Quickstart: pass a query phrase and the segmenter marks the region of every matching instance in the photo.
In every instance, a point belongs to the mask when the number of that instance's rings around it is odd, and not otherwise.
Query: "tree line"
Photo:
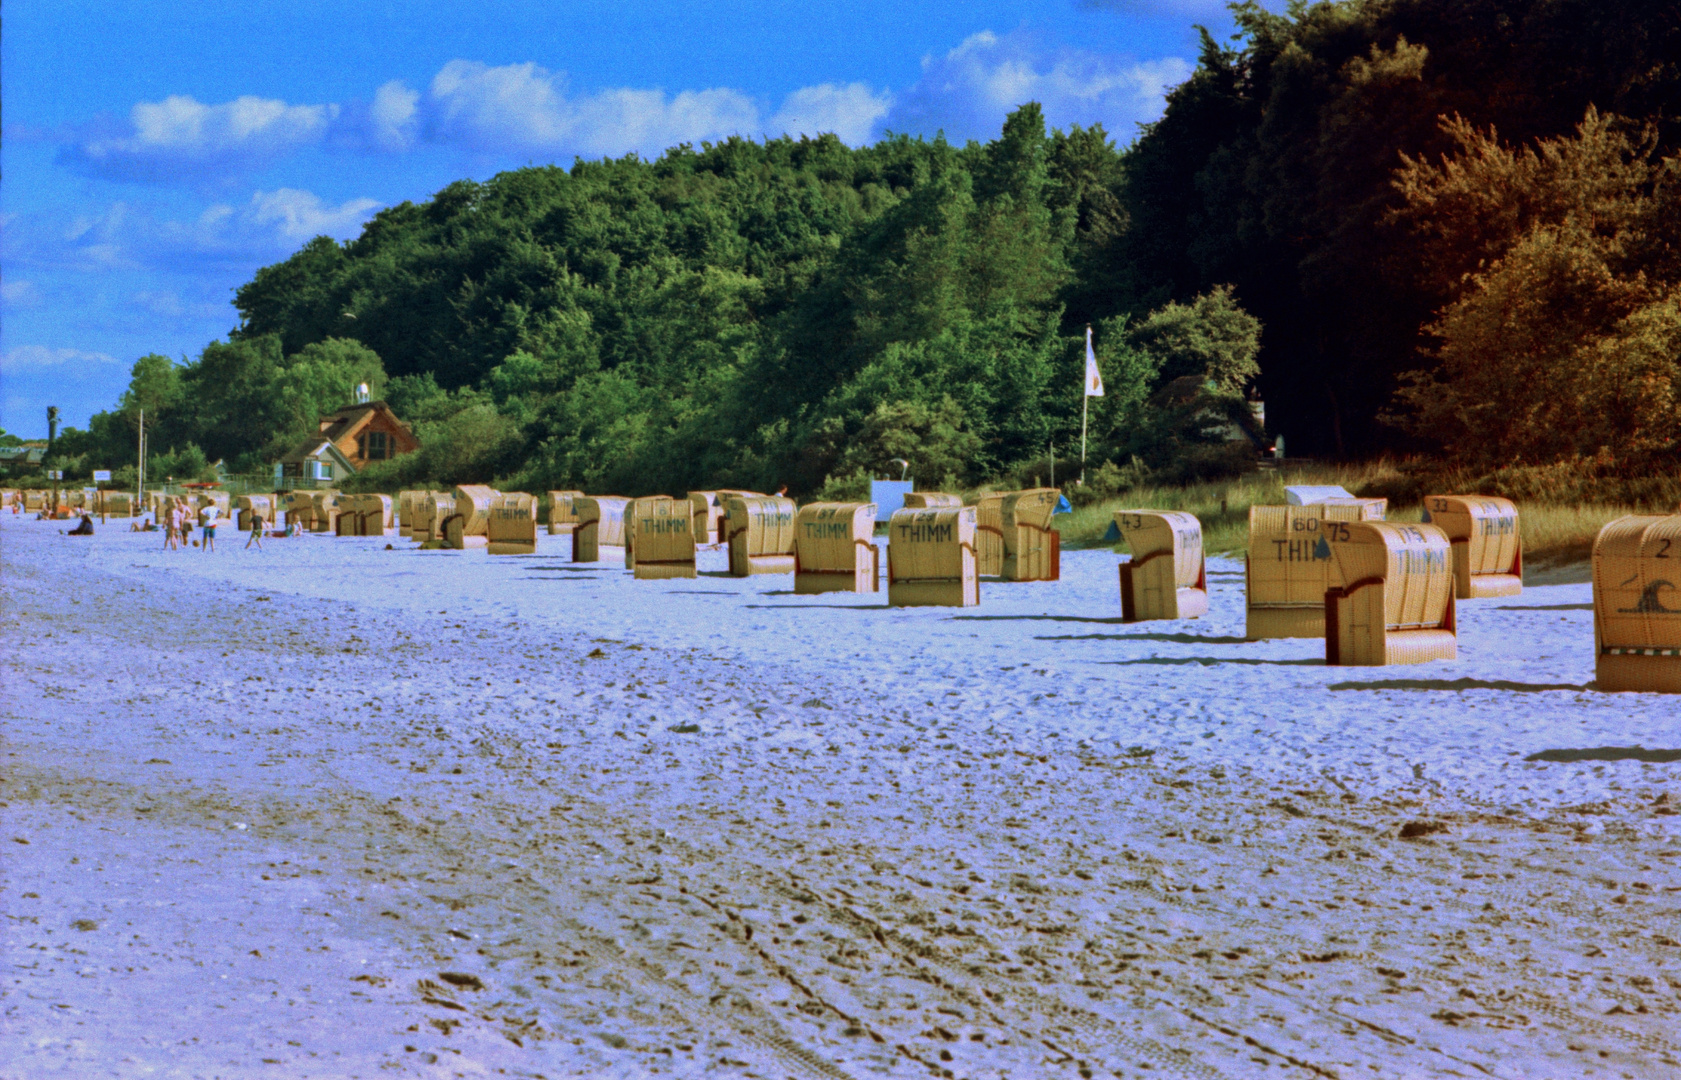
[[[120,405],[60,442],[92,468],[133,463],[133,420],[140,406],[157,422],[152,441],[179,471],[220,459],[239,472],[262,468],[365,380],[417,429],[422,451],[366,470],[362,484],[474,481],[632,493],[728,486],[850,496],[899,457],[929,486],[1065,474],[1078,450],[1085,329],[1091,325],[1108,393],[1091,402],[1091,457],[1100,486],[1238,471],[1271,435],[1285,433],[1291,452],[1341,457],[1433,450],[1493,465],[1584,458],[1621,470],[1674,462],[1681,425],[1681,256],[1675,247],[1681,216],[1681,0],[1347,0],[1268,11],[1236,4],[1238,36],[1224,45],[1206,35],[1195,74],[1169,94],[1164,116],[1121,146],[1101,127],[1048,130],[1037,104],[1018,107],[992,142],[958,145],[897,135],[855,150],[830,137],[675,147],[651,162],[634,157],[516,170],[383,210],[348,244],[319,237],[237,290],[238,328],[187,364],[143,357]],[[1268,431],[1260,430],[1246,399],[1265,398]]]

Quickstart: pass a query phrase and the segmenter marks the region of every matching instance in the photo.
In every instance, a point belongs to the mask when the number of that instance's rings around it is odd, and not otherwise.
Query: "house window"
[[[364,434],[361,438],[362,445],[361,449],[363,458],[367,460],[384,460],[390,456],[388,437],[387,433],[382,431],[371,431]]]
[[[328,462],[316,462],[316,478],[329,480],[333,478],[333,465]]]

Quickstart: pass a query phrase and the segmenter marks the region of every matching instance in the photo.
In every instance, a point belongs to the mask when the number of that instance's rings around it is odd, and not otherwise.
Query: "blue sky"
[[[652,157],[672,143],[831,130],[855,145],[892,131],[988,140],[1014,105],[1038,99],[1053,125],[1102,123],[1123,142],[1160,111],[1163,90],[1188,75],[1196,54],[1195,22],[1228,35],[1231,19],[1218,0],[1051,0],[1038,4],[986,0],[925,4],[860,0],[842,4],[455,2],[162,3],[113,0],[9,0],[0,60],[5,125],[0,160],[0,427],[32,438],[45,435],[44,407],[56,403],[73,426],[115,402],[135,358],[150,351],[189,357],[236,325],[231,293],[255,271],[322,233],[348,240],[379,207],[423,198],[457,178],[483,179],[507,168],[637,152]]]

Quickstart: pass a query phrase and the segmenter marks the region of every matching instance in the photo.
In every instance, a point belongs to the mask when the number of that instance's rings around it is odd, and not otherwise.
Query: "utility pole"
[[[144,491],[146,464],[146,440],[144,407],[139,410],[137,483],[136,498],[136,507],[142,506],[144,501]]]
[[[59,502],[59,487],[58,470],[54,470],[51,466],[56,440],[56,436],[59,419],[59,409],[55,406],[47,406],[48,442],[44,458],[44,463],[53,481],[52,513],[56,516]]]

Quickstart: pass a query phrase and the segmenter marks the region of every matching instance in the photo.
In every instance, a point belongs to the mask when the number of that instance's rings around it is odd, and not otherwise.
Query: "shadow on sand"
[[[1325,666],[1322,657],[1281,660],[1254,658],[1235,658],[1189,657],[1184,658],[1152,657],[1138,659],[1108,661],[1102,662],[1114,666],[1156,665],[1165,666],[1179,666],[1198,665],[1209,667],[1233,664],[1237,665],[1298,666]]]
[[[1637,747],[1609,747],[1545,750],[1527,756],[1524,761],[1567,763],[1589,761],[1597,762],[1631,760],[1647,763],[1669,763],[1681,761],[1681,749],[1649,749]]]
[[[1541,683],[1527,683],[1504,680],[1484,680],[1465,677],[1454,680],[1428,679],[1395,679],[1332,683],[1327,688],[1331,690],[1370,690],[1393,689],[1460,691],[1474,689],[1485,689],[1517,692],[1578,691],[1591,689],[1593,684]]]
[[[1179,633],[1146,633],[1129,634],[1096,634],[1035,636],[1034,640],[1047,641],[1071,641],[1094,640],[1127,641],[1156,641],[1187,644],[1248,644],[1250,639],[1236,636],[1207,636]]]
[[[959,615],[952,617],[951,621],[1042,621],[1110,625],[1126,625],[1121,617],[1087,617],[1052,615],[1019,615],[1015,616],[997,615]]]

